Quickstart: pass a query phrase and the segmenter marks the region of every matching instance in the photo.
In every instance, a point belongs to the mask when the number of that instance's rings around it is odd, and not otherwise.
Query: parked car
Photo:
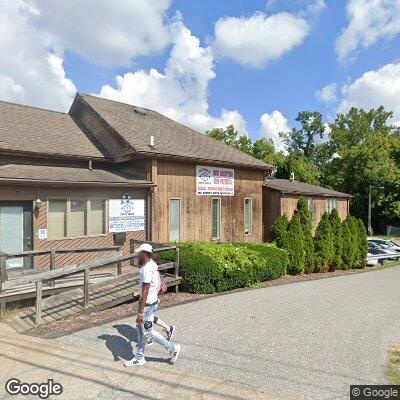
[[[377,238],[372,238],[367,240],[370,241],[368,242],[374,243],[388,250],[390,250],[394,252],[400,252],[400,246],[394,242],[390,240],[388,240]]]
[[[389,259],[385,256],[387,255],[380,250],[382,249],[377,248],[373,245],[369,246],[367,258],[367,265],[376,265],[379,263],[384,264]],[[377,259],[376,256],[381,256]]]
[[[386,248],[384,245],[368,240],[368,251],[371,252],[371,250],[377,251],[381,253],[382,255],[386,254],[388,259],[393,260],[400,258],[400,252],[395,251],[390,248]]]

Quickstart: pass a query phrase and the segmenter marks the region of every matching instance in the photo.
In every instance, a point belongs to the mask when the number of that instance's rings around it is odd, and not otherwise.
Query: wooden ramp
[[[139,277],[137,272],[122,275],[114,278],[110,278],[100,283],[94,283],[89,286],[89,291],[90,301],[89,305],[85,308],[82,288],[72,290],[48,297],[43,299],[42,304],[41,326],[60,320],[64,318],[84,313],[88,313],[105,309],[118,305],[130,300],[135,296],[139,296]],[[36,309],[33,307],[14,317],[7,322],[12,328],[19,332],[25,332],[36,327],[35,322],[35,317]],[[168,287],[179,285],[180,279],[170,274],[162,274]]]

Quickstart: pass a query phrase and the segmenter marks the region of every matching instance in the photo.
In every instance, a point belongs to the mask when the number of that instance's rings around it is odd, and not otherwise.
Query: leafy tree
[[[322,139],[325,129],[321,113],[317,111],[309,112],[311,111],[302,111],[297,114],[296,121],[300,123],[300,128],[293,128],[290,132],[285,132],[280,134],[289,151],[303,155],[307,159],[311,161],[315,160],[316,150],[317,146],[316,142],[317,138]]]
[[[315,254],[315,258],[316,270],[319,272],[324,272],[328,271],[334,256],[334,245],[331,225],[328,213],[325,212],[322,216],[315,233],[314,240]]]
[[[284,214],[275,221],[271,228],[271,237],[272,241],[275,241],[277,246],[284,249],[289,221],[287,216],[285,212]]]
[[[343,249],[342,255],[343,261],[343,269],[350,269],[354,268],[356,261],[356,249],[354,245],[354,240],[352,240],[352,233],[350,228],[348,218],[342,222],[342,227]]]
[[[336,209],[333,209],[329,217],[331,225],[332,230],[334,250],[334,254],[331,265],[331,270],[341,269],[343,264],[342,254],[343,250],[343,241],[342,226],[342,222],[340,217]]]
[[[230,146],[244,152],[248,154],[252,154],[253,147],[251,139],[244,135],[240,136],[238,132],[233,125],[228,125],[225,129],[221,128],[213,128],[212,130],[205,132],[208,136],[221,141]]]
[[[308,160],[302,155],[293,153],[289,153],[285,158],[278,166],[276,176],[277,178],[288,179],[293,171],[296,180],[307,183],[318,185],[319,183],[321,174],[318,170],[317,166]]]
[[[305,252],[303,234],[299,216],[296,213],[289,224],[287,233],[285,239],[285,243],[284,247],[288,252],[289,261],[288,268],[288,273],[293,274],[291,275],[301,274],[304,272],[305,264]]]
[[[252,153],[254,157],[259,159],[263,161],[268,164],[276,166],[279,170],[280,165],[284,164],[285,158],[286,157],[283,152],[276,152],[273,142],[264,138],[254,141]]]
[[[312,273],[314,270],[314,243],[312,235],[312,222],[313,218],[312,213],[309,209],[307,200],[303,197],[300,197],[297,204],[297,214],[299,217],[302,228],[305,250],[305,273]]]
[[[359,249],[361,262],[360,267],[365,269],[366,265],[366,261],[368,254],[368,249],[367,232],[366,228],[362,220],[361,219],[357,219],[358,229]]]

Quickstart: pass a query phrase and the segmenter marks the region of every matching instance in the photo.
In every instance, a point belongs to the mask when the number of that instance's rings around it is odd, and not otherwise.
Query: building
[[[297,207],[297,203],[300,197],[304,197],[308,200],[309,208],[313,214],[313,230],[315,230],[324,212],[331,212],[335,207],[342,220],[346,218],[349,212],[349,205],[350,195],[321,187],[293,180],[279,179],[267,179],[263,188],[264,198],[264,233],[266,241],[271,239],[271,226],[277,218],[286,213],[290,221]]]
[[[154,111],[78,93],[67,114],[4,102],[0,102],[0,250],[4,252],[82,247],[111,246],[116,240],[115,233],[129,231],[122,249],[126,254],[129,250],[129,239],[158,241],[193,240],[239,242],[261,242],[263,238],[263,186],[266,172],[272,167],[252,157],[182,125]],[[59,255],[56,264],[73,263],[99,255],[82,253],[75,255]],[[29,258],[8,260],[8,268],[32,268],[32,262]],[[40,258],[36,265],[41,266],[49,261]]]

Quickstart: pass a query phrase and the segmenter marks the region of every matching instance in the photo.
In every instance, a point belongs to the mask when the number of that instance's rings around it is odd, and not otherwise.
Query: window
[[[312,197],[308,197],[307,200],[308,207],[309,211],[314,212],[313,210],[314,202]]]
[[[326,212],[331,213],[333,209],[336,209],[337,207],[337,199],[335,198],[330,198],[326,200]]]
[[[181,214],[181,210],[180,199],[170,199],[169,204],[169,240],[172,241],[180,241],[180,236]]]
[[[212,239],[220,239],[221,235],[221,199],[219,198],[212,198]]]
[[[65,199],[61,200],[49,199],[48,222],[48,235],[49,239],[58,239],[66,237],[80,237],[88,235],[99,235],[105,233],[105,217],[106,199]]]
[[[245,198],[244,201],[244,231],[245,235],[252,235],[252,198]]]

